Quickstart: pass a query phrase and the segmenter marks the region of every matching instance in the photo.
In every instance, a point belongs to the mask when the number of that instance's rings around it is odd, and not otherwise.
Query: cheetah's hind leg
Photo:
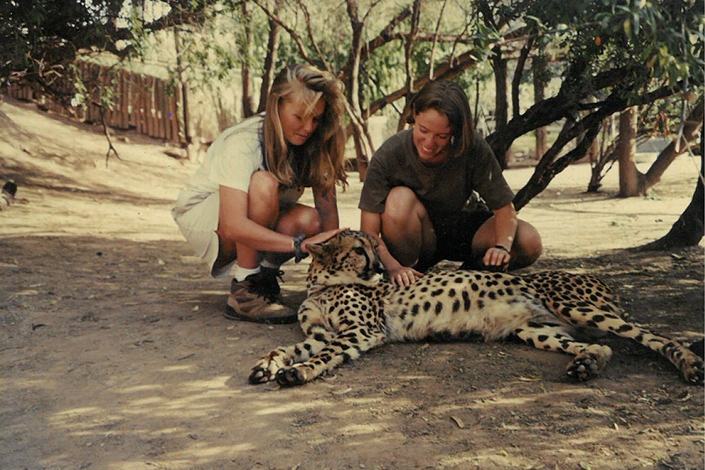
[[[554,300],[548,305],[552,310],[564,316],[567,321],[576,326],[596,329],[612,333],[618,336],[631,339],[660,354],[676,366],[685,382],[698,385],[703,383],[704,377],[703,360],[689,349],[677,341],[650,331],[634,322],[627,321],[619,314],[619,310],[612,311],[601,308],[588,302],[572,303],[566,303],[560,300]]]
[[[517,329],[514,334],[528,344],[538,349],[557,352],[563,352],[576,356],[569,364],[566,371],[568,376],[583,381],[593,379],[599,374],[609,361],[612,355],[611,349],[607,346],[585,343],[577,341],[561,325],[546,323],[529,322],[525,327]]]
[[[620,319],[609,326],[610,330],[615,334],[619,336],[632,339],[640,343],[648,348],[657,352],[667,359],[678,368],[683,381],[695,385],[703,385],[705,376],[703,359],[682,344],[677,341],[656,333],[651,332],[637,324],[624,322]]]

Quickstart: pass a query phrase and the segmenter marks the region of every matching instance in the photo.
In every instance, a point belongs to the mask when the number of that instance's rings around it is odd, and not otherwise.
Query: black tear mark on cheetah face
[[[550,272],[518,276],[508,274],[457,270],[428,273],[410,286],[396,288],[382,278],[376,239],[361,232],[345,231],[323,244],[309,247],[312,259],[307,280],[308,296],[299,309],[299,321],[306,338],[303,342],[271,351],[255,365],[248,381],[255,384],[276,380],[280,385],[299,385],[310,381],[370,349],[391,341],[417,341],[440,336],[460,339],[478,335],[488,341],[514,336],[541,350],[563,352],[575,356],[566,369],[567,375],[580,381],[595,378],[611,359],[612,351],[608,346],[577,341],[571,335],[573,327],[593,328],[633,340],[659,353],[676,366],[686,383],[703,384],[703,360],[679,342],[648,330],[630,321],[605,283],[591,275]]]
[[[309,246],[308,250],[312,257],[311,267],[309,269],[309,285],[322,285],[347,283],[352,284],[363,283],[373,285],[378,284],[384,271],[377,251],[378,243],[373,237],[363,232],[353,231],[344,231],[322,244]]]

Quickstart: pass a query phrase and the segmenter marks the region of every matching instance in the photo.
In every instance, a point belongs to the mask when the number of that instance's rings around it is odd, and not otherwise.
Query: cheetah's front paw
[[[261,384],[266,383],[272,380],[272,376],[270,371],[266,368],[265,368],[258,365],[253,368],[249,377],[248,382],[253,385]]]
[[[703,366],[703,361],[698,358],[700,357],[695,357],[695,360],[689,364],[685,366],[681,372],[682,377],[684,381],[690,384],[696,385],[700,385],[704,384],[705,374]]]
[[[257,362],[257,364],[253,367],[248,380],[251,385],[263,384],[273,380],[279,370],[286,365],[283,358],[278,351],[273,351]]]
[[[307,382],[307,380],[303,369],[295,366],[293,367],[280,369],[277,373],[276,376],[277,383],[282,386],[289,386],[302,385]]]
[[[609,361],[612,355],[611,349],[607,346],[591,345],[577,355],[574,359],[568,366],[567,371],[568,376],[584,381],[590,380],[596,377]]]

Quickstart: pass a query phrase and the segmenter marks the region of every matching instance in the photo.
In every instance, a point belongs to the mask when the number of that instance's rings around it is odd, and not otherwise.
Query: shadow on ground
[[[619,338],[606,338],[616,355],[602,377],[587,384],[567,382],[562,374],[568,357],[539,351],[514,343],[391,344],[339,369],[335,375],[294,390],[246,384],[249,369],[260,356],[278,345],[295,343],[302,337],[296,325],[269,326],[227,321],[221,315],[230,281],[209,279],[184,242],[136,242],[109,239],[29,236],[0,239],[0,335],[0,441],[5,442],[0,468],[63,469],[218,469],[581,468],[702,468],[703,390],[680,383],[674,368],[657,355]],[[631,314],[644,324],[683,339],[693,339],[703,332],[702,248],[669,253],[612,252],[598,257],[540,261],[532,270],[559,269],[597,273],[613,285]],[[285,294],[293,302],[303,299],[305,265],[286,266]]]

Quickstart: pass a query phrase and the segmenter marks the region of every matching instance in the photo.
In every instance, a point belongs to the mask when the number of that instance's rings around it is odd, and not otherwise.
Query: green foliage
[[[51,92],[53,81],[63,77],[68,65],[81,55],[109,52],[120,58],[146,53],[147,39],[156,31],[186,22],[197,21],[201,12],[211,0],[166,0],[158,2],[146,2],[142,0],[6,0],[0,3],[0,86],[12,80],[21,80]]]
[[[27,74],[38,76],[44,75],[65,57],[72,57],[78,48],[89,46],[92,42],[100,40],[103,36],[101,32],[101,21],[110,11],[110,4],[95,2],[82,2],[67,0],[11,0],[0,3],[0,44],[4,44],[0,51],[0,85],[12,77],[23,76]]]
[[[702,57],[703,43],[701,6],[694,1],[656,0],[604,0],[599,1],[565,2],[537,2],[544,5],[543,11],[556,11],[556,16],[542,16],[543,24],[554,28],[560,46],[566,47],[568,51],[566,58],[570,65],[585,64],[587,73],[593,74],[620,67],[632,69],[632,88],[636,90],[655,79],[672,86],[686,78],[696,85],[703,85],[703,64]],[[570,25],[562,34],[563,24]]]
[[[154,34],[161,29],[179,28],[182,74],[194,87],[210,88],[215,83],[237,82],[240,64],[247,60],[255,75],[262,75],[270,24],[265,9],[273,12],[297,35],[306,58],[290,33],[282,31],[275,69],[295,61],[309,60],[320,66],[328,65],[335,73],[343,72],[351,57],[352,27],[345,2],[282,1],[277,12],[274,0],[245,0],[251,15],[243,16],[241,0],[167,0],[161,14],[155,14],[144,0],[8,0],[0,4],[0,42],[7,46],[0,49],[0,83],[17,76],[45,81],[75,59],[84,52],[108,50],[122,57],[129,54],[149,60],[171,60],[168,67],[175,76],[178,68],[173,58],[165,58],[164,50],[174,50],[173,37]],[[416,79],[429,73],[432,45],[429,38],[440,23],[439,38],[434,49],[434,67],[471,50],[478,62],[470,70],[454,78],[473,91],[478,80],[491,80],[489,58],[495,45],[501,48],[505,57],[515,57],[528,37],[534,38],[532,72],[540,72],[545,83],[553,76],[562,78],[562,93],[576,92],[576,99],[589,95],[599,99],[610,93],[615,85],[598,89],[594,78],[611,71],[626,70],[620,85],[626,93],[638,94],[661,84],[675,85],[687,79],[690,89],[703,86],[703,15],[701,2],[693,0],[473,0],[469,2],[449,1],[423,1],[419,29],[422,38],[413,43],[412,68]],[[405,86],[404,44],[410,23],[409,16],[391,32],[400,34],[361,59],[358,81],[362,106]],[[410,2],[359,0],[358,19],[363,22],[363,44],[371,40]],[[251,29],[250,55],[243,55],[246,27]],[[439,24],[442,4],[445,8]]]
[[[679,81],[687,78],[698,84],[703,84],[701,55],[703,44],[701,7],[696,2],[656,1],[639,0],[627,2],[616,2],[609,4],[610,10],[596,15],[601,29],[609,34],[612,44],[610,49],[613,53],[622,52],[621,59],[639,61],[644,65],[650,76],[659,77],[672,86]]]

